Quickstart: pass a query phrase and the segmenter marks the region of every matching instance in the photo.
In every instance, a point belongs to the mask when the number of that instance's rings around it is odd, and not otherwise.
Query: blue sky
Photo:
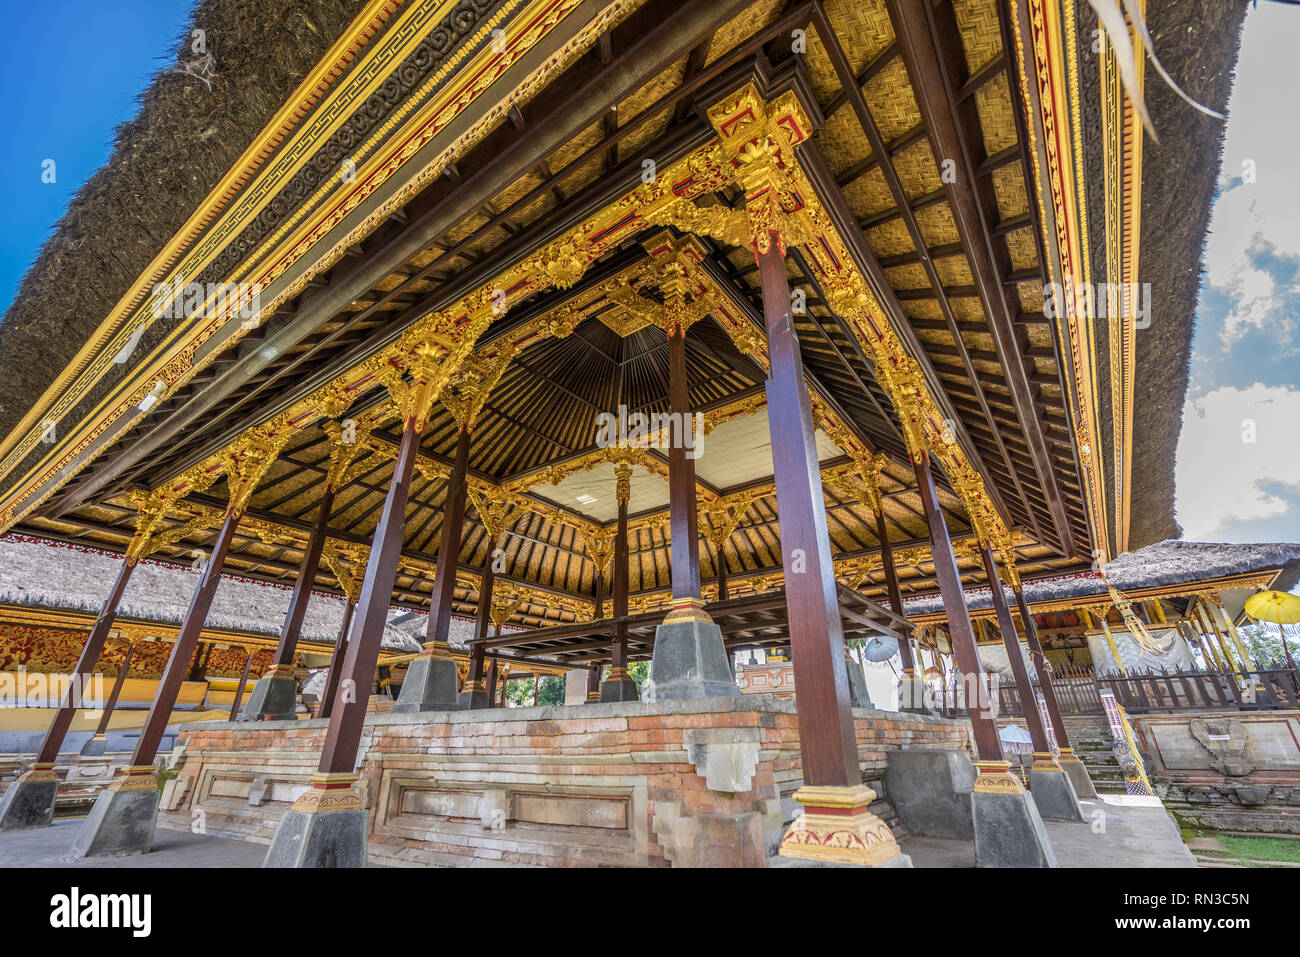
[[[0,130],[0,175],[7,186],[0,240],[0,308],[7,308],[15,296],[17,286],[76,190],[109,159],[114,128],[137,115],[136,98],[159,69],[174,60],[193,0],[56,0],[42,3],[6,4],[7,27],[0,35]],[[42,182],[43,162],[54,159],[55,183]]]
[[[1187,539],[1228,542],[1300,542],[1300,181],[1300,132],[1295,121],[1300,85],[1294,54],[1300,42],[1300,8],[1264,2],[1249,11],[1229,110],[1220,186],[1211,217],[1177,470],[1177,514]]]

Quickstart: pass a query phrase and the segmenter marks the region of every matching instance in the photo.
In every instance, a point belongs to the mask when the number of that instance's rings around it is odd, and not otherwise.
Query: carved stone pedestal
[[[312,774],[312,785],[283,817],[263,864],[267,868],[326,868],[363,867],[366,861],[368,820],[361,798],[353,786],[359,777],[354,774]]]
[[[22,774],[6,791],[0,804],[0,831],[48,826],[51,821],[59,783],[53,764],[38,763]]]
[[[480,679],[466,684],[466,689],[459,694],[457,706],[458,710],[473,710],[490,708],[491,704],[484,680]]]
[[[279,665],[272,668],[257,681],[246,703],[237,717],[237,721],[280,720],[294,720],[297,692],[297,685],[289,666]]]
[[[741,694],[733,680],[720,628],[709,617],[697,599],[674,601],[674,609],[657,628],[651,666],[654,701],[662,701],[715,697]]]
[[[977,762],[978,773],[971,796],[977,867],[1056,867],[1056,860],[1034,799],[1010,770],[1010,763],[1005,761]]]
[[[932,692],[923,679],[913,674],[904,673],[899,682],[899,710],[906,713],[924,714],[931,715],[935,714],[932,704]]]
[[[1029,785],[1040,815],[1045,819],[1072,821],[1084,821],[1084,815],[1070,778],[1050,753],[1035,753],[1029,773]]]
[[[89,816],[72,845],[72,854],[77,857],[114,856],[149,853],[152,847],[160,796],[153,765],[127,766],[113,782],[99,794]]]
[[[873,867],[911,867],[911,859],[902,853],[888,826],[867,808],[876,797],[875,792],[863,785],[848,787],[820,787],[807,785],[798,789],[792,797],[804,808],[783,838],[779,854],[783,857]]]
[[[846,655],[846,666],[849,680],[850,698],[851,706],[856,708],[873,709],[874,705],[870,697],[862,667],[859,663]]]
[[[971,794],[976,774],[969,754],[964,751],[936,749],[910,749],[889,752],[883,782],[886,796],[911,834],[969,841],[973,839],[971,803]]]
[[[600,686],[600,702],[616,702],[639,701],[640,697],[636,683],[623,668],[611,668],[606,680]]]
[[[459,678],[455,661],[445,652],[434,651],[410,661],[398,700],[391,710],[396,713],[457,710],[459,705]]]
[[[1061,748],[1058,759],[1060,766],[1070,779],[1078,798],[1086,800],[1096,800],[1098,796],[1094,784],[1086,767],[1071,748]]]

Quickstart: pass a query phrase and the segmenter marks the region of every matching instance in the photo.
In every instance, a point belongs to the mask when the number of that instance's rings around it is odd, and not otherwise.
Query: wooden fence
[[[1103,710],[1100,697],[1101,687],[1109,688],[1129,713],[1215,709],[1260,710],[1300,708],[1300,671],[1288,665],[1271,665],[1231,672],[1209,671],[1177,672],[1147,671],[1120,676],[1097,677],[1088,669],[1069,669],[1053,676],[1052,681],[1062,715],[1102,714]],[[1020,693],[1014,684],[1004,680],[997,683],[995,698],[996,715],[1024,716]],[[949,717],[966,712],[964,687],[945,687],[934,692],[935,709]],[[1039,682],[1033,682],[1035,696],[1041,689]]]

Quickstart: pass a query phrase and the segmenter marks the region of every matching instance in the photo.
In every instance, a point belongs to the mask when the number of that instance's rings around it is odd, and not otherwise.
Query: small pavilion
[[[586,828],[594,836],[512,846],[513,855],[549,862],[764,864],[768,859],[903,864],[874,781],[888,751],[933,748],[973,752],[976,831],[1037,863],[1052,859],[1035,805],[1074,808],[1087,779],[1057,721],[1025,709],[1036,752],[1030,796],[1002,757],[978,646],[987,633],[966,592],[985,587],[1014,682],[1033,696],[1020,644],[1044,654],[1025,592],[1178,534],[1172,511],[1173,456],[1220,125],[1184,105],[1138,62],[1157,150],[1108,45],[1091,54],[1092,8],[1070,0],[462,0],[355,0],[255,96],[215,81],[213,95],[230,96],[176,223],[140,222],[165,242],[123,242],[124,268],[75,305],[48,292],[92,263],[62,256],[58,234],[0,327],[7,365],[21,365],[46,314],[70,330],[18,374],[26,400],[5,403],[0,454],[0,530],[121,556],[72,670],[94,673],[132,582],[150,560],[194,565],[195,582],[128,765],[100,795],[74,849],[83,856],[148,850],[159,811],[158,748],[210,617],[235,577],[288,587],[283,624],[239,718],[180,733],[180,785],[162,798],[162,819],[256,794],[277,807],[267,864],[352,867],[381,847],[479,848],[513,826]],[[1205,48],[1174,38],[1202,8],[1154,0],[1144,7],[1165,64],[1204,102],[1224,106],[1242,10],[1217,23]],[[488,672],[502,666],[585,673],[590,704],[522,717],[488,710]],[[296,722],[294,664],[321,595],[344,607],[320,719]],[[48,823],[60,746],[79,701],[65,697],[33,763],[6,795],[0,827]],[[871,707],[849,645],[874,637],[898,643],[904,733]],[[965,718],[936,717],[924,702],[919,643],[937,620],[971,703]],[[797,691],[793,702],[755,702],[737,693],[732,651],[788,647]],[[369,712],[392,607],[428,615],[421,648],[402,664],[392,714]],[[62,230],[128,203],[123,158]],[[148,98],[200,96],[201,77],[164,74]],[[171,134],[146,109],[132,137],[144,153]],[[453,616],[473,618],[475,632],[458,662],[449,639]],[[235,31],[251,74],[273,48]],[[1143,311],[1143,283],[1160,283],[1158,323]],[[627,669],[651,663],[644,693]]]

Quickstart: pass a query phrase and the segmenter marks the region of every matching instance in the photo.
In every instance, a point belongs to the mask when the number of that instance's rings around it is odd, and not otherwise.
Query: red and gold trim
[[[976,761],[977,775],[973,790],[979,793],[1006,794],[1022,794],[1024,789],[1020,781],[1010,770],[1011,764],[1007,761]]]
[[[156,771],[153,765],[125,766],[109,787],[109,790],[122,792],[145,791],[158,791],[158,785],[155,775]]]
[[[868,808],[877,795],[871,788],[860,786],[803,786],[792,797],[804,808],[782,840],[780,855],[793,858],[870,866],[885,864],[900,856],[899,846],[888,826]]]
[[[313,813],[324,813],[364,809],[360,795],[353,786],[359,779],[359,775],[352,773],[315,773],[310,776],[311,787],[295,801],[292,810]]]

